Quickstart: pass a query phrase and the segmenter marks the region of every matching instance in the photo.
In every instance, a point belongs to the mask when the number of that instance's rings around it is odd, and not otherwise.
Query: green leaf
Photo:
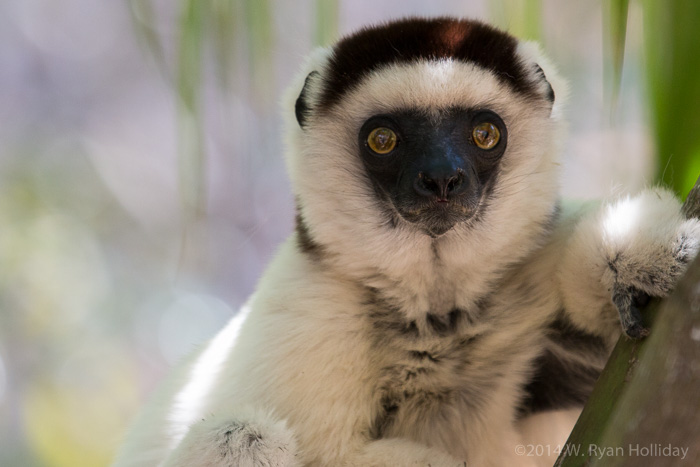
[[[335,0],[315,0],[315,17],[314,40],[314,44],[321,46],[326,46],[337,39],[338,29],[338,2]]]
[[[604,65],[605,101],[608,103],[611,115],[615,112],[619,99],[624,59],[629,4],[629,0],[607,0],[603,8],[604,60]]]
[[[542,4],[541,0],[499,0],[489,3],[492,21],[498,26],[509,31],[512,34],[522,39],[542,41]]]
[[[258,102],[265,104],[269,103],[272,69],[271,50],[272,52],[273,35],[271,13],[269,0],[245,0],[244,13],[246,24],[246,28],[250,69],[250,76]]]
[[[128,0],[129,10],[136,35],[142,46],[150,52],[162,72],[166,72],[165,56],[162,44],[156,32],[152,26],[155,22],[155,14],[151,0]]]
[[[236,20],[241,12],[236,0],[213,0],[211,3],[210,20],[212,24],[213,32],[213,44],[216,61],[216,68],[220,85],[224,88],[228,88],[232,85],[231,74],[235,60],[235,39],[238,29]]]
[[[696,0],[644,0],[644,31],[648,90],[655,137],[658,165],[657,180],[671,187],[679,194],[687,192],[700,173],[700,86],[697,78],[700,73],[700,35],[697,30],[700,13],[700,3]]]
[[[187,219],[197,218],[204,210],[205,197],[204,188],[204,171],[205,157],[203,145],[201,105],[202,27],[205,2],[194,0],[184,0],[181,5],[179,36],[177,79],[178,153],[181,198],[185,214]]]

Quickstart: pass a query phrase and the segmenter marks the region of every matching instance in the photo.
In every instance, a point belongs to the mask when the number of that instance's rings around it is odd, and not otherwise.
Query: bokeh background
[[[643,3],[539,0],[337,0],[110,0],[7,0],[0,2],[0,466],[107,466],[132,418],[149,393],[173,364],[220,329],[248,296],[276,247],[293,229],[293,200],[283,161],[281,114],[279,98],[307,52],[363,25],[406,15],[457,15],[484,19],[541,42],[570,83],[568,116],[572,127],[563,157],[562,193],[569,198],[597,198],[633,191],[663,175],[680,187],[698,177],[698,154],[658,149],[665,133],[686,142],[676,123],[663,134],[657,116],[669,111],[652,88],[672,77],[650,75],[649,57],[671,56],[670,49],[643,47],[650,11]],[[683,0],[674,0],[663,5],[668,10]]]

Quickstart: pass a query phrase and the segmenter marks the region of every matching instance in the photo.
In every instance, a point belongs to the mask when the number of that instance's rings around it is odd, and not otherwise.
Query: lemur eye
[[[395,132],[388,128],[384,127],[379,127],[372,130],[367,139],[367,144],[372,151],[378,154],[387,154],[393,150],[397,143],[397,136]]]
[[[491,149],[497,145],[500,139],[500,132],[494,123],[484,122],[475,126],[472,132],[473,141],[479,148],[487,150]]]

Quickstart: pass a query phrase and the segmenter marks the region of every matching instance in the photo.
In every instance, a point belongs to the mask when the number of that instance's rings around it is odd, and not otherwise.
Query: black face
[[[466,221],[475,215],[496,172],[507,143],[507,129],[501,118],[491,110],[475,109],[453,109],[443,112],[437,117],[416,111],[409,111],[373,116],[362,125],[358,138],[362,160],[380,198],[390,202],[402,218],[421,227],[430,235],[436,237],[448,231],[457,223]]]

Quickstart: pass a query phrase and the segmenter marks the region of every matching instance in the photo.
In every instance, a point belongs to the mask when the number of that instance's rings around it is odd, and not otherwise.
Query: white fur
[[[519,421],[516,411],[536,358],[544,352],[547,326],[562,308],[578,326],[612,342],[620,330],[610,296],[611,280],[623,281],[658,295],[669,290],[651,290],[631,269],[646,266],[673,282],[667,271],[679,267],[673,259],[682,242],[690,257],[697,252],[700,224],[681,218],[677,201],[658,189],[579,213],[565,213],[553,232],[548,226],[558,197],[558,143],[561,139],[560,102],[565,93],[555,72],[534,46],[520,45],[521,60],[541,65],[558,98],[554,109],[516,94],[488,71],[469,64],[448,60],[392,65],[376,70],[325,114],[311,113],[307,129],[290,120],[287,159],[295,193],[312,238],[324,248],[322,262],[301,252],[293,235],[281,248],[248,304],[250,312],[237,318],[201,352],[179,368],[136,425],[115,466],[252,465],[401,465],[462,466],[536,465],[549,460],[519,455],[515,448],[522,443],[562,444],[577,411],[542,413]],[[409,106],[436,113],[450,106],[488,108],[500,114],[508,129],[508,147],[502,159],[498,185],[477,224],[458,225],[435,240],[404,221],[391,228],[383,217],[356,151],[358,129],[369,116]],[[379,335],[368,320],[368,287],[395,307],[395,317],[424,326],[426,310],[443,317],[454,308],[465,309],[473,322],[459,328],[460,338],[476,340],[467,362],[449,360],[455,340],[423,336],[409,343]],[[369,436],[383,389],[405,379],[404,391],[447,391],[444,404],[417,414],[401,410],[381,440]],[[316,106],[329,52],[322,49],[311,58],[289,95],[295,100],[309,71],[320,71],[309,87],[310,106]],[[426,351],[441,363],[419,367],[405,355],[410,351]],[[618,274],[613,278],[608,262],[620,256],[628,259],[617,264]],[[411,369],[430,368],[430,376],[411,374]]]
[[[614,287],[618,284],[637,288],[652,296],[662,296],[667,294],[685,268],[675,266],[680,253],[686,263],[695,256],[700,248],[700,222],[696,219],[685,219],[681,213],[679,201],[667,190],[657,188],[647,190],[634,197],[624,196],[609,202],[598,208],[585,209],[570,240],[558,271],[565,305],[573,320],[581,327],[595,333],[616,333],[610,322],[619,320],[609,299]],[[605,320],[599,319],[601,309],[610,309]],[[649,280],[650,275],[654,277],[654,281]]]

